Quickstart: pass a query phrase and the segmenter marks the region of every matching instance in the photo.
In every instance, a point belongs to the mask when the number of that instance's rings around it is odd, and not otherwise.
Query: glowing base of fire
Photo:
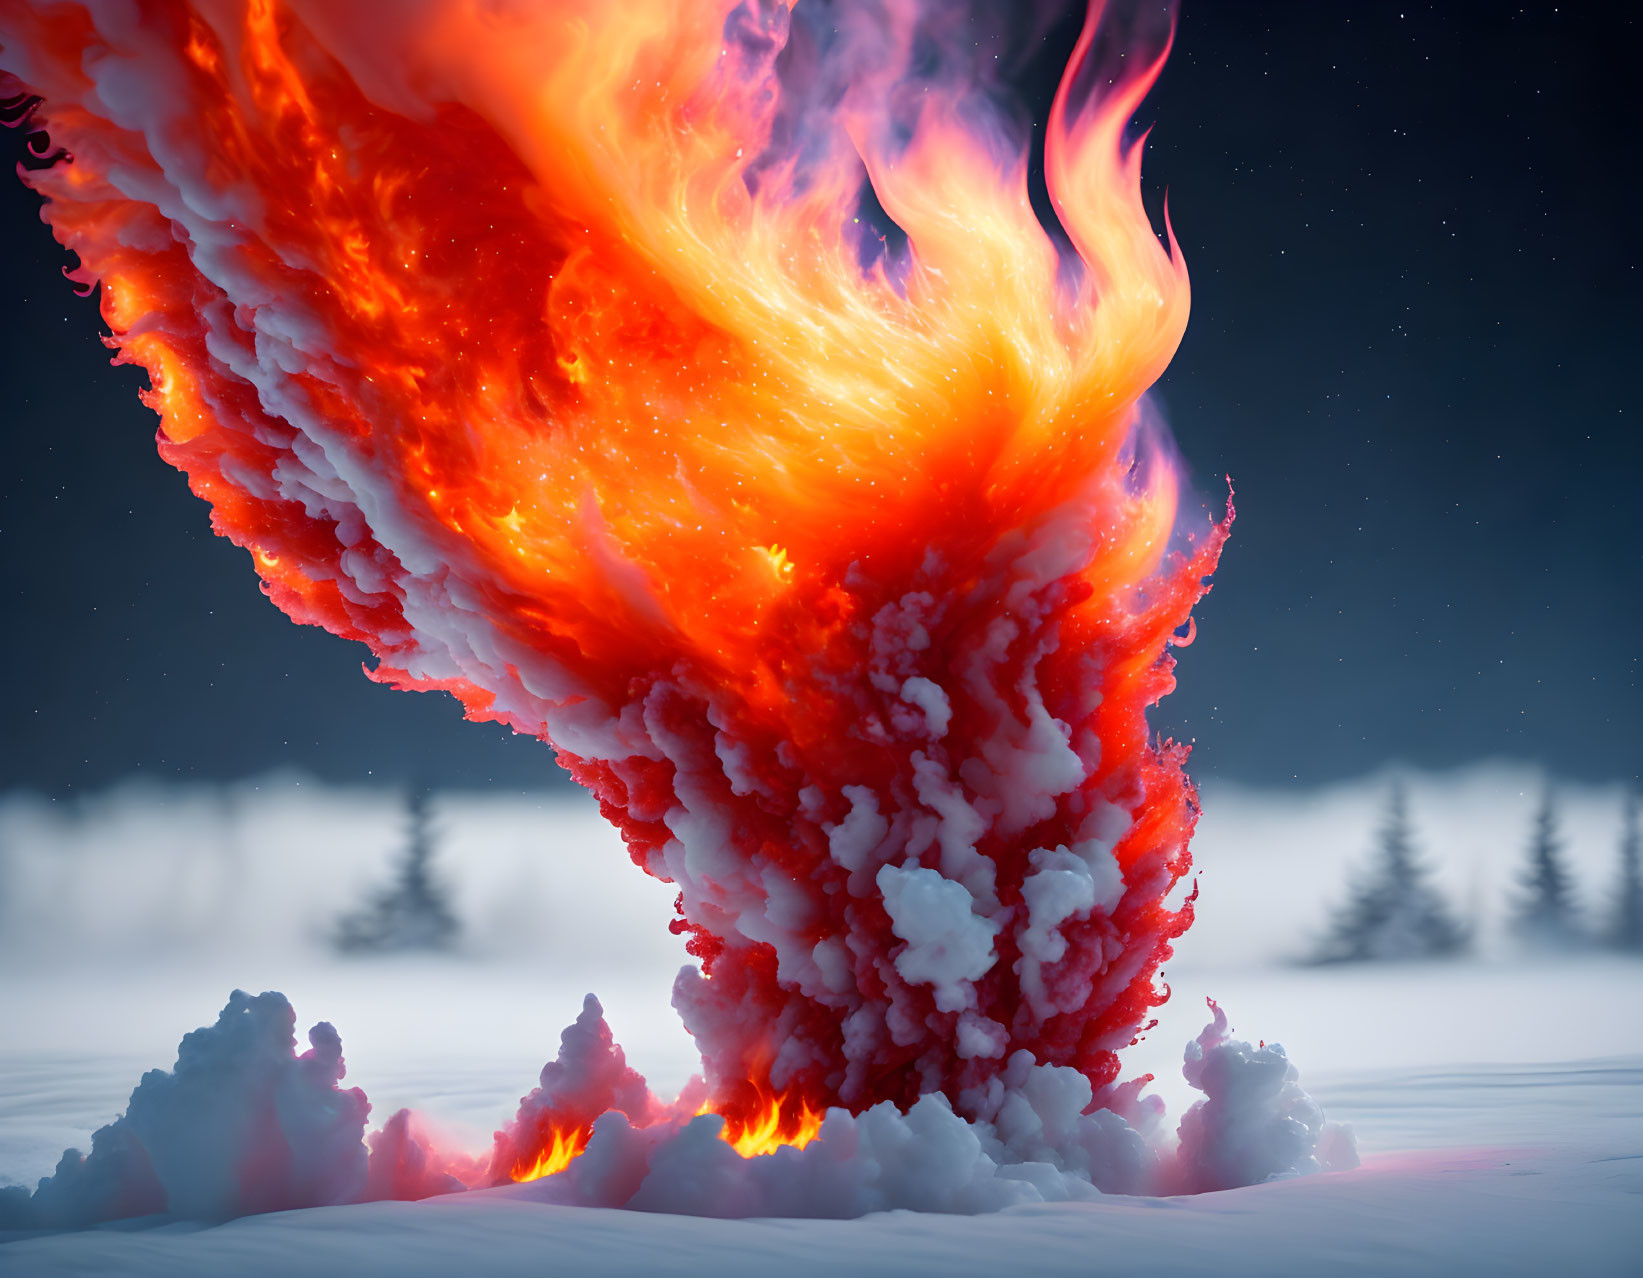
[[[725,1116],[720,1138],[745,1159],[768,1155],[785,1146],[803,1150],[820,1132],[824,1115],[816,1111],[801,1098],[786,1094],[766,1097],[764,1107],[751,1118],[737,1119]],[[569,1128],[554,1128],[535,1158],[517,1161],[507,1175],[516,1183],[524,1183],[555,1175],[565,1170],[586,1149],[592,1126]],[[704,1104],[691,1115],[696,1117],[717,1112]]]

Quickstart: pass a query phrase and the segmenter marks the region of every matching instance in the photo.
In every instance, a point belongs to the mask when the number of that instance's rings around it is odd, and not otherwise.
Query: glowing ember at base
[[[1115,46],[1095,4],[1043,127],[1045,179],[1060,227],[1052,239],[1028,200],[1028,130],[1000,107],[1010,34],[911,0],[832,5],[746,0],[377,5],[298,0],[115,6],[0,4],[0,65],[70,159],[26,176],[49,199],[44,216],[94,284],[120,356],[149,370],[161,452],[211,505],[214,529],[247,549],[271,599],[293,617],[370,646],[379,682],[454,693],[470,713],[543,738],[619,827],[639,868],[678,887],[678,929],[701,966],[680,973],[674,1002],[703,1054],[706,1105],[739,1152],[826,1142],[826,1111],[1001,1123],[1032,1078],[1084,1113],[1140,1120],[1139,1081],[1119,1087],[1117,1052],[1146,1028],[1158,968],[1192,918],[1192,897],[1173,905],[1197,812],[1181,744],[1151,739],[1145,711],[1173,687],[1173,656],[1231,523],[1177,528],[1177,475],[1144,395],[1179,343],[1189,303],[1185,267],[1146,219],[1130,119],[1161,69],[1167,30]],[[638,1132],[672,1121],[594,1019],[581,1045],[609,1076],[566,1063],[497,1138],[492,1178],[589,1163],[613,1112]]]

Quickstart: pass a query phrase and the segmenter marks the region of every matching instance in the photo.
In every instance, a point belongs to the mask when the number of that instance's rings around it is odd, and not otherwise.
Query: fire
[[[767,1155],[786,1145],[802,1149],[820,1134],[824,1114],[813,1109],[806,1098],[795,1093],[775,1094],[763,1088],[757,1089],[757,1108],[739,1117],[726,1116],[719,1136],[745,1159]],[[586,1126],[551,1126],[539,1134],[540,1148],[513,1162],[506,1175],[517,1184],[558,1174],[567,1168],[586,1148],[591,1132]],[[709,1101],[696,1109],[697,1116],[718,1112]]]
[[[180,468],[287,614],[369,646],[378,682],[456,695],[469,713],[545,739],[621,830],[638,867],[678,887],[679,929],[699,962],[674,993],[721,1113],[757,1079],[779,1100],[725,1128],[747,1151],[808,1138],[826,1108],[977,1097],[1018,1053],[1081,1071],[1100,1092],[1161,991],[1152,982],[1193,907],[1170,907],[1197,814],[1181,744],[1153,739],[1145,712],[1174,686],[1172,647],[1215,566],[1229,525],[1178,521],[1178,480],[1143,398],[1182,338],[1190,287],[1172,232],[1148,222],[1129,122],[1161,71],[1167,35],[1116,54],[1096,3],[1040,130],[995,109],[1009,90],[972,30],[913,0],[864,5],[750,0],[419,4],[387,25],[330,0],[146,0],[138,29],[99,6],[0,5],[0,66],[45,100],[38,118],[73,159],[27,176],[49,199],[45,218],[95,282],[119,357],[148,369],[162,456]],[[1058,235],[1042,226],[1028,194],[1029,137],[1039,136]],[[500,1169],[536,1173],[581,1148],[568,1130]]]
[[[803,1148],[820,1133],[824,1114],[812,1109],[807,1099],[794,1093],[777,1095],[761,1090],[759,1109],[738,1120],[727,1118],[720,1136],[745,1158],[767,1155],[784,1146]]]
[[[586,1147],[588,1133],[581,1129],[567,1130],[556,1128],[552,1131],[551,1138],[531,1161],[516,1163],[508,1174],[514,1182],[526,1182],[557,1174],[565,1169]]]

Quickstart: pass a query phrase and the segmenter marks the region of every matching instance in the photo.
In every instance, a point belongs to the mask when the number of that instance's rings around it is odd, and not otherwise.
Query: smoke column
[[[1160,70],[1169,35],[1092,10],[1042,131],[1044,173],[1059,224],[1048,232],[1028,201],[1029,135],[993,54],[1014,46],[961,5],[926,2],[403,0],[390,4],[289,0],[0,3],[0,86],[66,154],[24,178],[49,199],[43,215],[99,296],[117,358],[148,370],[159,444],[289,616],[369,646],[376,681],[455,694],[469,713],[544,739],[620,828],[637,867],[678,887],[677,921],[700,965],[681,972],[674,1000],[705,1061],[702,1107],[775,1143],[813,1136],[825,1111],[941,1104],[975,1122],[994,1122],[1034,1069],[1071,1072],[1076,1111],[1137,1115],[1116,1059],[1164,996],[1153,977],[1193,913],[1166,900],[1186,871],[1196,808],[1180,745],[1151,739],[1144,711],[1173,687],[1172,656],[1231,523],[1177,530],[1177,477],[1143,396],[1174,353],[1188,315],[1186,268],[1147,221],[1129,121]],[[499,1167],[586,1145],[597,1111],[544,1077],[543,1102],[499,1139]],[[641,1126],[652,1099],[640,1084],[623,1112]]]

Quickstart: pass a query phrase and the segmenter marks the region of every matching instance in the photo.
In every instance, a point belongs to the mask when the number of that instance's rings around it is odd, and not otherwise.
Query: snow
[[[1203,997],[1218,998],[1240,1036],[1281,1041],[1328,1117],[1354,1126],[1365,1162],[1361,1169],[1172,1199],[1105,1197],[1089,1203],[1019,1206],[971,1218],[887,1212],[852,1221],[725,1221],[555,1205],[541,1184],[428,1200],[282,1212],[206,1228],[179,1223],[19,1238],[0,1244],[0,1274],[287,1274],[295,1262],[314,1274],[823,1272],[1088,1272],[1632,1274],[1643,1251],[1643,1003],[1643,963],[1595,954],[1536,959],[1505,948],[1500,901],[1520,865],[1538,781],[1496,770],[1410,782],[1411,813],[1438,876],[1470,909],[1485,941],[1480,957],[1441,964],[1296,969],[1272,961],[1303,949],[1307,928],[1366,850],[1385,792],[1383,779],[1296,801],[1240,792],[1206,795],[1200,923],[1165,973],[1174,993],[1157,1029],[1125,1056],[1127,1072],[1151,1071],[1174,1123],[1195,1095],[1181,1077],[1181,1049],[1204,1025]],[[695,1064],[666,997],[681,954],[664,928],[668,903],[581,805],[539,800],[443,799],[442,867],[453,874],[472,949],[454,958],[334,959],[317,939],[393,860],[398,809],[393,797],[339,794],[285,780],[232,798],[241,820],[224,822],[222,797],[173,791],[114,794],[77,817],[18,798],[0,806],[6,914],[0,921],[0,1175],[30,1184],[124,1107],[142,1071],[172,1062],[182,1032],[210,1020],[231,987],[283,989],[306,1026],[324,1018],[342,1034],[348,1079],[370,1095],[374,1124],[404,1105],[426,1115],[445,1147],[482,1150],[538,1078],[591,987],[632,1063],[665,1096],[682,1086]],[[1566,789],[1561,798],[1578,888],[1595,903],[1612,868],[1619,796]]]

